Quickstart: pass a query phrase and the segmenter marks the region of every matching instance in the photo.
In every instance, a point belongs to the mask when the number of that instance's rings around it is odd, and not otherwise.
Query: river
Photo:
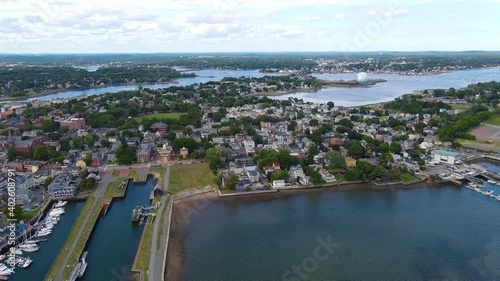
[[[287,99],[290,97],[300,98],[306,101],[321,103],[325,103],[332,100],[336,105],[349,106],[356,106],[393,100],[396,97],[419,90],[438,88],[443,88],[447,89],[451,87],[460,88],[472,83],[495,81],[500,81],[500,68],[488,68],[484,69],[458,71],[433,75],[411,76],[380,74],[368,75],[372,79],[385,79],[387,82],[364,88],[342,88],[336,87],[326,88],[316,92],[302,92],[271,98],[282,99]],[[261,77],[274,74],[263,73],[258,70],[236,70],[232,71],[220,70],[202,70],[200,71],[192,71],[199,77],[189,78],[181,78],[177,79],[177,83],[149,84],[141,85],[145,88],[157,89],[172,86],[182,86],[213,81],[218,81],[225,77]],[[70,90],[45,96],[28,99],[27,101],[38,100],[49,100],[67,98],[82,95],[97,95],[137,89],[139,85],[124,85],[122,86],[111,86],[107,87],[82,90]],[[352,80],[356,79],[356,74],[353,73],[349,74],[315,74],[315,76],[321,79],[332,80]]]
[[[263,73],[258,70],[202,70],[198,71],[187,71],[183,73],[194,73],[199,76],[190,78],[178,78],[175,83],[147,84],[141,85],[144,88],[156,89],[165,88],[172,86],[184,86],[199,83],[205,83],[211,81],[217,81],[221,80],[225,77],[239,77],[243,76],[248,77],[262,77],[266,75],[271,75],[273,74]],[[114,93],[122,91],[136,90],[140,85],[120,85],[121,86],[111,86],[81,90],[70,90],[44,96],[32,98],[25,100],[15,102],[21,102],[37,100],[44,101],[59,99],[69,98],[82,95],[99,95],[109,93]]]
[[[131,211],[136,204],[146,205],[149,206],[149,199],[150,193],[153,189],[156,181],[152,176],[149,176],[145,184],[137,184],[130,181],[127,190],[125,198],[121,199],[114,199],[106,216],[100,219],[96,225],[87,246],[88,255],[87,257],[88,267],[82,280],[96,281],[97,280],[129,280],[128,277],[137,251],[144,227],[144,225],[139,225],[131,222]]]
[[[338,191],[328,190],[309,192],[263,202],[241,198],[235,200],[213,201],[191,218],[184,244],[184,261],[181,280],[238,280],[242,281],[259,280],[422,280],[500,280],[500,202],[468,189],[450,186],[431,187],[424,183],[419,188],[391,191],[358,190],[354,191]],[[327,250],[323,245],[329,240],[335,245]],[[280,195],[267,195],[267,198]]]
[[[9,280],[16,281],[24,281],[31,280],[35,281],[42,280],[49,270],[54,260],[65,241],[68,233],[69,233],[85,202],[80,202],[70,201],[65,207],[65,212],[61,217],[59,222],[55,227],[52,233],[47,237],[48,241],[38,243],[40,249],[36,252],[28,253],[24,253],[23,256],[28,256],[33,259],[32,263],[27,269],[16,268],[15,273],[10,276]]]

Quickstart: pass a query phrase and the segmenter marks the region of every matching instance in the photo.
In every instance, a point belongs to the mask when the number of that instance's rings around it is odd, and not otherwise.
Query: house
[[[310,183],[310,179],[309,176],[305,175],[305,174],[301,166],[299,165],[295,166],[292,166],[290,169],[289,175],[295,179],[300,183],[303,185],[306,185]]]
[[[100,152],[96,153],[95,153],[92,158],[92,166],[98,167],[102,165],[103,163],[103,154]]]
[[[325,182],[328,183],[336,182],[336,178],[327,171],[321,168],[319,172]]]
[[[456,160],[458,160],[460,153],[453,152],[439,149],[437,150],[432,151],[431,155],[435,162],[436,161],[441,162],[441,161],[450,164],[454,164]]]
[[[244,166],[244,170],[246,175],[247,176],[249,181],[253,183],[259,182],[260,176],[260,175],[257,169],[257,166],[251,165],[249,166]]]
[[[346,166],[349,168],[356,167],[356,163],[357,163],[356,159],[350,158],[352,157],[346,157],[345,159],[346,163]]]
[[[281,188],[286,186],[285,181],[283,180],[274,180],[272,184],[273,188]]]
[[[170,128],[169,128],[168,124],[166,124],[162,122],[156,122],[151,125],[150,129],[156,132],[160,132],[161,134],[165,134],[169,132]]]

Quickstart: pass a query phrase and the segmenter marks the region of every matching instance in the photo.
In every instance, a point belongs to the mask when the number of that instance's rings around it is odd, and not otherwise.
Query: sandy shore
[[[216,191],[191,196],[186,198],[175,199],[174,202],[167,258],[165,276],[166,280],[181,280],[184,254],[184,241],[188,232],[189,223],[186,219],[186,213],[192,208],[211,201],[220,200],[227,204],[253,203],[264,202],[289,198],[295,196],[310,193],[317,193],[337,191],[371,190],[376,191],[393,191],[405,189],[428,188],[435,188],[442,185],[426,181],[418,184],[386,186],[377,186],[370,183],[356,184],[351,184],[319,188],[291,190],[280,190],[279,192],[241,196],[235,196],[220,198]]]

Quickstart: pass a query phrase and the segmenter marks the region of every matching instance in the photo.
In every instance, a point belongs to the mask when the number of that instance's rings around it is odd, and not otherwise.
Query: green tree
[[[232,172],[230,176],[225,182],[225,186],[227,189],[234,190],[239,181],[239,179],[237,175],[233,173]]]
[[[34,148],[33,153],[33,159],[39,161],[46,161],[49,159],[49,155],[46,146],[38,146]]]
[[[348,149],[347,152],[349,155],[350,156],[356,159],[358,159],[362,157],[364,153],[364,150],[361,144],[357,141],[356,141],[352,143],[351,144]]]
[[[221,147],[214,147],[207,149],[207,150],[205,154],[205,159],[209,164],[210,169],[211,169],[215,174],[218,169],[225,167],[226,163],[232,159],[231,155],[231,151],[229,148]]]
[[[92,155],[89,153],[87,153],[84,158],[85,159],[83,159],[87,166],[90,166],[92,163]]]
[[[286,171],[274,171],[276,172],[272,173],[271,178],[272,181],[277,180],[288,180],[289,178],[288,172]]]
[[[326,152],[325,158],[328,162],[328,165],[329,169],[346,169],[346,162],[344,157],[340,152],[336,151],[331,151],[327,153]]]
[[[47,189],[48,185],[49,186],[53,179],[52,177],[47,177],[44,181],[44,182],[43,184],[46,189]]]

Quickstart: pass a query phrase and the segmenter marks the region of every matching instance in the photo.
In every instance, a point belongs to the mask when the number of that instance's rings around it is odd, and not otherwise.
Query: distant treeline
[[[116,67],[104,67],[92,72],[87,70],[68,66],[55,66],[51,67],[37,66],[18,66],[14,67],[0,67],[0,94],[16,97],[29,95],[29,93],[36,93],[44,91],[65,88],[73,89],[78,88],[87,88],[102,85],[129,83],[152,83],[165,82],[174,78],[185,77],[191,77],[195,74],[183,74],[169,67],[154,67],[138,66]]]

